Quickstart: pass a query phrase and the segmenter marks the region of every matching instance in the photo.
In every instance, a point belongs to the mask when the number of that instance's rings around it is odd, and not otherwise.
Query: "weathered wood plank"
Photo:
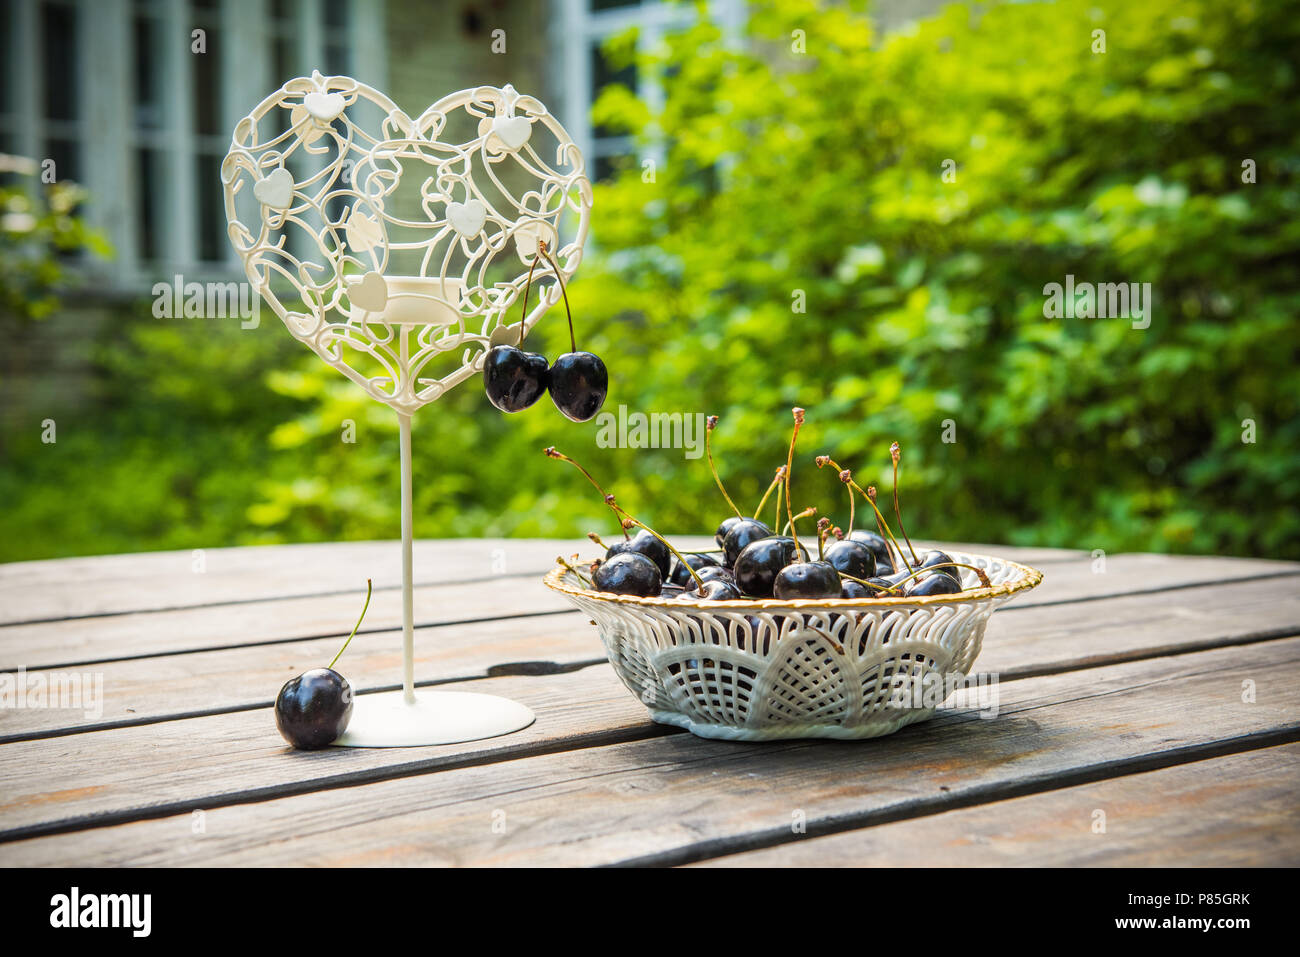
[[[906,820],[720,857],[695,865],[712,867],[1031,866],[1224,867],[1300,865],[1300,806],[1295,799],[1300,777],[1300,744],[1287,744]]]
[[[308,753],[291,750],[280,737],[267,710],[245,711],[62,737],[0,744],[0,835],[18,828],[91,815],[164,807],[179,801],[188,806],[209,806],[251,792],[275,793],[332,786],[483,760],[495,761],[555,748],[581,748],[593,742],[669,733],[651,723],[645,709],[621,684],[607,664],[545,677],[513,676],[458,684],[449,689],[499,694],[520,701],[537,712],[538,720],[526,730],[499,738],[431,748],[359,749],[338,748]]]
[[[0,709],[0,743],[17,737],[193,716],[258,707],[269,709],[281,684],[293,675],[327,664],[338,650],[343,636],[111,662],[73,670],[28,672],[29,679],[43,675],[47,686],[60,675],[82,675],[81,686],[93,688],[102,675],[102,695],[88,714],[83,701],[74,708]],[[418,686],[506,674],[544,674],[605,660],[603,646],[585,616],[575,611],[553,616],[488,621],[445,628],[421,629],[416,631],[416,679]],[[357,693],[390,688],[401,681],[402,640],[400,629],[356,637],[337,668],[347,675]]]
[[[323,637],[340,639],[348,634],[360,615],[365,595],[365,581],[348,593],[106,617],[0,627],[0,670],[61,666],[245,646],[258,646]],[[416,627],[428,628],[454,622],[483,621],[572,610],[572,605],[542,585],[540,575],[525,577],[416,587],[413,600]],[[401,627],[401,591],[390,589],[374,594],[360,634],[369,635]]]
[[[382,541],[203,549],[203,572],[196,573],[194,551],[172,551],[0,564],[0,623],[93,616],[275,598],[351,593],[372,577],[378,590],[401,588],[401,546],[396,541]],[[587,540],[467,539],[416,541],[414,549],[416,583],[430,584],[488,579],[513,574],[541,574],[550,567],[558,551],[571,552],[591,545]]]
[[[116,731],[0,747],[0,819],[10,828],[53,824],[74,814],[176,809],[172,816],[10,843],[0,847],[2,864],[546,864],[677,863],[767,846],[787,839],[793,821],[805,820],[807,834],[902,819],[1199,759],[1221,752],[1297,740],[1300,728],[1300,638],[1026,679],[1002,685],[999,717],[983,721],[971,710],[951,712],[890,737],[864,743],[810,742],[750,746],[703,741],[681,733],[486,763],[485,753],[469,766],[240,805],[216,806],[237,796],[260,796],[296,762],[313,762],[316,777],[368,760],[387,760],[382,752],[287,755],[264,736],[260,746],[251,746],[234,726],[254,716],[246,714],[135,728],[130,748]],[[582,685],[610,681],[605,666],[541,681],[564,702],[574,726],[608,727],[619,706],[614,700],[589,709],[574,701],[591,695]],[[206,809],[204,834],[191,834],[192,808]],[[222,738],[239,734],[238,758],[224,752]],[[48,767],[55,779],[32,780],[31,767]],[[1242,701],[1242,682],[1255,682],[1255,700]],[[140,730],[156,736],[152,746],[141,747]],[[52,743],[59,753],[36,753]]]
[[[0,624],[116,614],[254,600],[351,592],[369,576],[381,590],[401,587],[400,549],[396,541],[380,541],[203,549],[203,573],[195,572],[195,551],[169,551],[0,564]],[[583,536],[570,539],[456,539],[416,541],[414,558],[417,584],[475,580],[546,570],[556,554],[593,548]],[[973,545],[968,550],[1001,555],[1027,564],[1091,559],[1076,550]],[[687,548],[710,547],[709,536],[674,536],[674,541]]]
[[[271,600],[227,605],[0,627],[0,670],[58,666],[72,664],[346,634],[355,620],[362,591],[355,587],[348,592],[308,598]],[[1165,589],[1253,579],[1262,576],[1300,576],[1300,564],[1146,555],[1111,556],[1105,574],[1095,574],[1091,560],[1054,563],[1040,588],[1018,597],[999,614],[1041,606],[1127,594],[1153,593]],[[540,574],[502,580],[492,579],[417,588],[415,595],[416,625],[556,611],[571,607],[540,584]],[[371,632],[400,626],[400,592],[391,589],[375,595],[365,626]]]
[[[1275,578],[1089,602],[1085,614],[1064,614],[1059,606],[1039,606],[1012,615],[998,612],[991,620],[976,670],[1000,674],[1002,680],[1142,657],[1300,633],[1300,590],[1293,579]],[[269,705],[279,685],[287,677],[331,660],[342,636],[104,663],[75,670],[103,677],[102,714],[86,716],[81,710],[40,709],[0,710],[0,739],[72,729],[149,721]],[[594,630],[579,612],[553,616],[489,622],[419,630],[416,641],[417,681],[487,677],[534,663],[533,671],[554,670],[602,659],[604,650]],[[397,681],[401,632],[391,630],[361,636],[353,642],[341,667],[358,690],[373,690]]]

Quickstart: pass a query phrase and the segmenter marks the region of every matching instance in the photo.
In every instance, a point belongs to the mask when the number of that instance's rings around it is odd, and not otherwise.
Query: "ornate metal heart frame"
[[[535,262],[538,279],[555,272],[535,255],[543,239],[566,284],[580,264],[589,226],[592,192],[581,153],[565,129],[536,98],[518,94],[511,86],[474,88],[447,95],[413,119],[380,92],[352,78],[313,76],[291,80],[238,123],[221,169],[229,236],[251,283],[296,338],[379,400],[407,416],[480,370],[488,347],[524,336],[561,295],[553,280],[537,298],[536,305],[512,325],[507,318]],[[418,192],[398,197],[405,170],[410,187],[413,168]],[[452,368],[434,368],[437,357],[449,357]]]

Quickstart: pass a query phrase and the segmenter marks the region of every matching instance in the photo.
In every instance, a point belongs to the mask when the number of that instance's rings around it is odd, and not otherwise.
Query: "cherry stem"
[[[622,525],[620,511],[612,495],[608,494],[583,466],[571,458],[551,446],[543,450],[547,456],[571,464],[581,472],[602,496],[606,504],[614,511],[616,518],[620,518],[620,526],[627,541],[631,537]]]
[[[367,579],[367,596],[359,619],[341,648],[328,667],[332,669],[352,640],[364,618],[370,602],[373,588],[371,579]]]
[[[718,416],[709,416],[706,421],[706,434],[705,438],[706,454],[710,468],[718,488],[724,498],[735,513],[738,518],[743,519],[744,517],[727,492],[716,468],[711,450],[711,435],[716,426],[718,420]]]
[[[809,506],[793,517],[791,521],[787,522],[782,534],[790,534],[793,528],[793,523],[801,519],[809,517],[816,514],[817,510],[815,506]]]
[[[789,489],[792,473],[793,456],[798,434],[804,419],[804,412],[802,408],[795,407],[791,410],[794,418],[794,427],[788,453],[784,486],[787,511],[791,531],[795,546],[795,555],[799,553],[800,545],[796,528],[794,524],[794,516],[791,501],[791,494]]]
[[[912,567],[907,561],[901,547],[898,543],[882,514],[876,505],[874,497],[875,488],[873,486],[868,488],[865,496],[876,514],[878,529],[882,535],[887,537],[898,557],[901,564],[910,571]]]
[[[837,653],[843,655],[844,649],[830,634],[821,628],[806,621],[799,621],[799,627],[814,631],[822,635],[832,646]]]
[[[774,489],[776,489],[782,478],[782,468],[777,468],[774,478],[765,492],[753,514],[757,520],[761,515],[763,507]]]
[[[847,579],[868,587],[879,590],[894,592],[898,591],[897,586],[872,582],[853,576],[840,570],[839,574],[842,579]]]
[[[547,251],[545,241],[539,239],[538,251],[552,267],[558,283],[560,287],[565,304],[571,338],[571,346],[573,353],[577,351],[571,312],[566,289],[558,267],[553,259]]]
[[[901,579],[896,584],[901,584],[933,569],[948,567],[960,567],[969,569],[975,572],[982,586],[986,588],[991,588],[992,584],[986,572],[982,569],[970,564],[952,561],[934,564],[917,569]]]
[[[775,501],[775,513],[773,527],[780,525],[780,519],[782,502],[786,487],[785,475],[782,474]]]
[[[588,532],[587,536],[590,540],[599,546],[606,549],[610,546],[607,546],[599,535],[593,532]]]
[[[535,268],[541,257],[540,246],[538,253],[535,255],[529,271],[528,278],[522,299],[522,308],[518,346],[521,349],[524,341],[524,329],[526,324],[527,312],[527,302]]]
[[[890,447],[891,457],[893,465],[893,504],[897,519],[914,561],[919,565],[920,561],[917,555],[903,524],[899,503],[898,469],[901,457],[900,443],[895,442]]]
[[[818,561],[824,561],[825,557],[825,542],[827,537],[830,533],[830,524],[829,520],[823,517],[818,524]]]
[[[645,530],[665,545],[676,558],[688,571],[697,584],[697,588],[702,589],[704,582],[693,567],[688,563],[680,552],[665,538],[653,529],[633,517],[620,507],[619,511],[625,516],[625,521]]]
[[[594,580],[586,576],[576,567],[564,559],[563,556],[557,556],[556,561],[567,570],[571,572],[586,584],[590,586],[594,589]]]
[[[906,560],[901,548],[898,544],[882,514],[869,494],[860,487],[852,478],[850,473],[847,483],[852,490],[856,491],[864,497],[871,506],[877,518],[878,526],[882,533],[894,546],[903,565],[907,570],[911,571],[912,567]],[[831,457],[825,456],[826,463],[842,473],[848,470],[842,469]]]

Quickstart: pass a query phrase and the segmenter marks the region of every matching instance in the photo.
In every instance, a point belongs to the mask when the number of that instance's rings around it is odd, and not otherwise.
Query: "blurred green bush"
[[[1300,46],[1296,3],[1078,0],[972,8],[956,4],[904,34],[877,38],[859,4],[752,3],[746,45],[730,44],[709,24],[676,35],[638,66],[662,75],[667,99],[660,113],[616,86],[597,102],[597,121],[663,150],[651,176],[638,159],[596,192],[594,249],[571,289],[580,346],[601,354],[612,372],[607,411],[719,413],[715,450],[733,496],[751,508],[784,455],[793,404],[809,411],[795,470],[795,502],[846,519],[841,485],[811,462],[822,451],[888,491],[889,441],[904,445],[903,494],[909,532],[919,537],[1092,548],[1207,552],[1300,558],[1300,330],[1300,109],[1294,53]],[[12,437],[1,481],[3,558],[286,540],[393,537],[398,531],[394,416],[289,340],[278,324],[247,333],[213,323],[136,319],[104,344],[101,412],[55,453]],[[545,399],[519,416],[499,416],[473,381],[415,417],[417,535],[571,535],[612,529],[608,512],[578,473],[540,454],[551,443],[585,462],[633,512],[669,531],[708,531],[727,513],[704,464],[676,450],[597,449],[595,425],[565,422]],[[1155,301],[1149,329],[1118,319],[1045,318],[1044,285],[1075,281],[1151,283]],[[553,357],[569,347],[562,314],[554,312],[529,340]],[[609,53],[628,62],[636,45],[624,36]],[[345,420],[356,422],[356,443],[341,441]]]

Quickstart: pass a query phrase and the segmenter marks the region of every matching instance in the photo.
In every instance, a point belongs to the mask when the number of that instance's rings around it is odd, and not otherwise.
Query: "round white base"
[[[406,747],[457,743],[499,736],[523,729],[536,721],[531,709],[509,699],[479,693],[416,691],[416,703],[407,704],[401,691],[360,695],[354,699],[353,713],[347,729],[333,744],[348,747]]]

